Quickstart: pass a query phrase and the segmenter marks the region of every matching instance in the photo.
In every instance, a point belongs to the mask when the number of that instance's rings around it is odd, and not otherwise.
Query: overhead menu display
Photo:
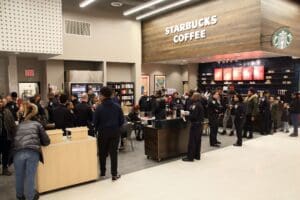
[[[215,15],[212,16],[206,17],[199,19],[171,26],[165,28],[165,33],[166,35],[170,35],[174,34],[173,39],[173,41],[175,44],[194,40],[205,39],[207,35],[205,27],[216,25],[218,22],[218,17]],[[186,32],[186,31],[190,31],[191,32]],[[201,30],[196,30],[199,29]]]

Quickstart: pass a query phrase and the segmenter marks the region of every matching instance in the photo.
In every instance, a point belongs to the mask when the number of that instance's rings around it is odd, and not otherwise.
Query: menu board
[[[243,80],[246,81],[244,80],[248,81],[246,80],[250,81],[253,80],[253,67],[244,67],[243,70]]]
[[[253,69],[253,79],[256,80],[264,80],[264,66],[255,66]]]
[[[232,79],[232,68],[224,68],[223,71],[223,80],[226,81],[231,81]]]
[[[233,80],[236,81],[241,81],[242,80],[242,76],[243,68],[241,67],[234,67],[233,70]]]
[[[214,80],[217,81],[222,81],[223,79],[223,69],[221,68],[215,68],[214,71]]]

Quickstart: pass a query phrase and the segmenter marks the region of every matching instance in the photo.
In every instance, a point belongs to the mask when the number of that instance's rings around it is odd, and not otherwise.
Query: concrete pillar
[[[14,92],[12,91],[18,92],[18,75],[17,60],[17,56],[15,55],[10,55],[8,58],[8,80],[9,92]]]
[[[104,86],[107,86],[107,63],[105,60],[103,63],[103,82]]]

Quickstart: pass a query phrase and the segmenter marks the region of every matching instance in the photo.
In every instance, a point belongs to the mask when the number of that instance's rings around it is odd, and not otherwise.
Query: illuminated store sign
[[[215,25],[218,23],[218,17],[215,15],[212,16],[206,17],[199,19],[183,23],[168,27],[165,28],[165,35],[174,35],[173,37],[173,41],[175,44],[194,40],[205,39],[207,35],[206,29],[204,28]],[[201,29],[199,30],[196,29]]]

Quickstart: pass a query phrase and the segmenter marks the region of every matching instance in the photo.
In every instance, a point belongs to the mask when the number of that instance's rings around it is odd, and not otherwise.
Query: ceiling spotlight
[[[192,0],[183,0],[179,1],[175,3],[170,4],[165,6],[152,11],[145,14],[141,15],[137,17],[136,16],[136,20],[141,20],[162,12],[168,10],[179,6],[187,3],[191,1]]]
[[[135,13],[150,7],[160,3],[164,1],[167,1],[165,0],[152,0],[152,1],[145,3],[142,4],[126,11],[122,14],[125,16],[128,16]]]
[[[82,8],[83,8],[94,2],[96,0],[83,0],[85,1],[81,2],[79,6]]]
[[[117,1],[115,2],[111,2],[111,6],[114,7],[122,7],[123,5],[123,3]]]

